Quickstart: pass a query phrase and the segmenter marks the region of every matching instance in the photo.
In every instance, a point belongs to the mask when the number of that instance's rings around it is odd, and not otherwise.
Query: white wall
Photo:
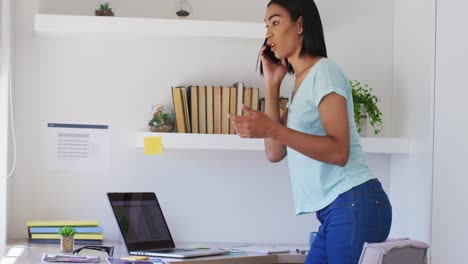
[[[26,238],[26,220],[73,218],[98,219],[104,227],[106,239],[119,239],[119,234],[105,195],[109,191],[155,191],[159,197],[176,241],[274,242],[293,243],[306,243],[309,231],[317,229],[317,222],[313,215],[295,217],[286,162],[275,164],[268,163],[262,152],[226,151],[166,150],[161,157],[146,157],[134,145],[134,133],[144,128],[154,103],[171,103],[170,86],[196,84],[229,85],[237,81],[243,81],[248,85],[262,87],[262,80],[255,70],[256,56],[262,43],[252,40],[182,37],[104,35],[35,35],[33,31],[33,15],[40,10],[45,11],[80,3],[87,7],[91,1],[71,1],[56,3],[44,0],[41,7],[38,1],[16,0],[14,13],[16,25],[15,67],[15,88],[14,92],[18,143],[18,169],[8,187],[11,199],[8,213],[10,238]],[[387,125],[391,128],[391,94],[393,75],[392,35],[393,29],[393,5],[387,2],[376,5],[372,0],[349,1],[319,1],[325,26],[330,57],[342,65],[352,79],[359,79],[370,84],[382,99],[382,107]],[[56,172],[45,170],[43,163],[43,139],[46,123],[52,121],[72,121],[109,124],[111,129],[111,167],[107,173]],[[221,9],[229,17],[261,22],[264,15],[264,6],[245,9],[253,4],[245,1],[222,1],[228,8]],[[389,187],[390,159],[389,155],[370,155],[370,163],[377,176]],[[144,6],[150,2],[113,1],[116,6],[127,4],[129,15],[137,6],[141,12],[149,12]],[[219,10],[207,5],[221,1],[202,2],[199,10],[192,1],[193,13],[200,14],[204,10],[214,17]],[[285,84],[285,96],[291,83],[290,77]],[[123,7],[115,10],[117,14],[125,12]],[[385,130],[384,135],[392,135],[390,130]],[[96,3],[89,6],[92,10]]]
[[[10,14],[11,8],[10,0],[0,0],[0,257],[4,255],[5,245],[6,245],[7,223],[7,194],[8,146],[8,104],[9,93],[8,89],[9,79],[8,75],[9,69],[10,47],[10,30],[11,18]]]
[[[393,106],[395,135],[411,139],[411,153],[406,157],[396,155],[392,161],[391,193],[393,206],[394,219],[392,233],[396,235],[418,239],[429,242],[430,238],[431,199],[432,181],[433,115],[434,86],[433,82],[434,56],[434,0],[419,0],[413,1],[395,0],[394,39],[394,73]]]
[[[466,99],[468,95],[468,83],[466,76],[468,53],[466,49],[468,45],[468,36],[459,30],[461,25],[468,25],[468,19],[466,15],[468,5],[466,1],[437,0],[437,4],[436,85],[434,145],[434,185],[432,242],[432,253],[433,263],[457,263],[466,262],[468,255],[466,248],[468,244],[468,210],[466,194],[466,187],[468,183],[466,165],[468,161],[466,151],[468,147],[468,128],[466,114]]]

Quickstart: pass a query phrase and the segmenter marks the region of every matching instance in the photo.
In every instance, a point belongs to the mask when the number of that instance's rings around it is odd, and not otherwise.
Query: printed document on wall
[[[45,145],[47,168],[51,170],[96,171],[105,171],[109,169],[109,125],[103,125],[80,124],[58,123],[48,123],[47,127]]]

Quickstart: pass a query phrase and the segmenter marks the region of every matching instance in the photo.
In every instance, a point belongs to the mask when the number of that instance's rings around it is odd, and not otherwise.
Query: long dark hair
[[[292,21],[297,21],[302,15],[303,23],[303,41],[300,56],[303,56],[307,54],[313,56],[327,57],[326,47],[322,24],[318,8],[313,0],[271,0],[267,6],[268,7],[272,4],[277,4],[286,9],[290,16]],[[290,74],[294,74],[294,70],[286,59],[288,72]],[[260,72],[263,76],[263,67],[260,59]],[[262,47],[268,42],[266,38]]]

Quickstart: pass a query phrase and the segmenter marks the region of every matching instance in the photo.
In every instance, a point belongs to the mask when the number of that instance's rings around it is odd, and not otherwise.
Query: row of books
[[[259,109],[259,88],[245,87],[243,83],[239,82],[230,87],[214,86],[192,86],[172,87],[172,93],[176,123],[178,132],[181,133],[221,134],[235,134],[235,129],[231,124],[227,115],[244,115],[242,108],[243,104],[255,110]]]
[[[76,221],[28,221],[27,225],[29,240],[31,243],[52,244],[60,244],[60,239],[59,228],[66,226],[70,226],[76,230],[74,237],[75,244],[82,245],[102,245],[103,241],[103,228],[99,226],[98,221],[90,220],[92,221],[85,221],[80,220]]]

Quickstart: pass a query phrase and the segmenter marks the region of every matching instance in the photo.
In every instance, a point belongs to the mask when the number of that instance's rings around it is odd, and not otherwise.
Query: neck
[[[300,77],[310,68],[319,60],[322,58],[320,57],[313,56],[307,55],[300,57],[298,53],[296,56],[292,56],[288,58],[288,62],[290,63],[294,70],[296,78]]]

